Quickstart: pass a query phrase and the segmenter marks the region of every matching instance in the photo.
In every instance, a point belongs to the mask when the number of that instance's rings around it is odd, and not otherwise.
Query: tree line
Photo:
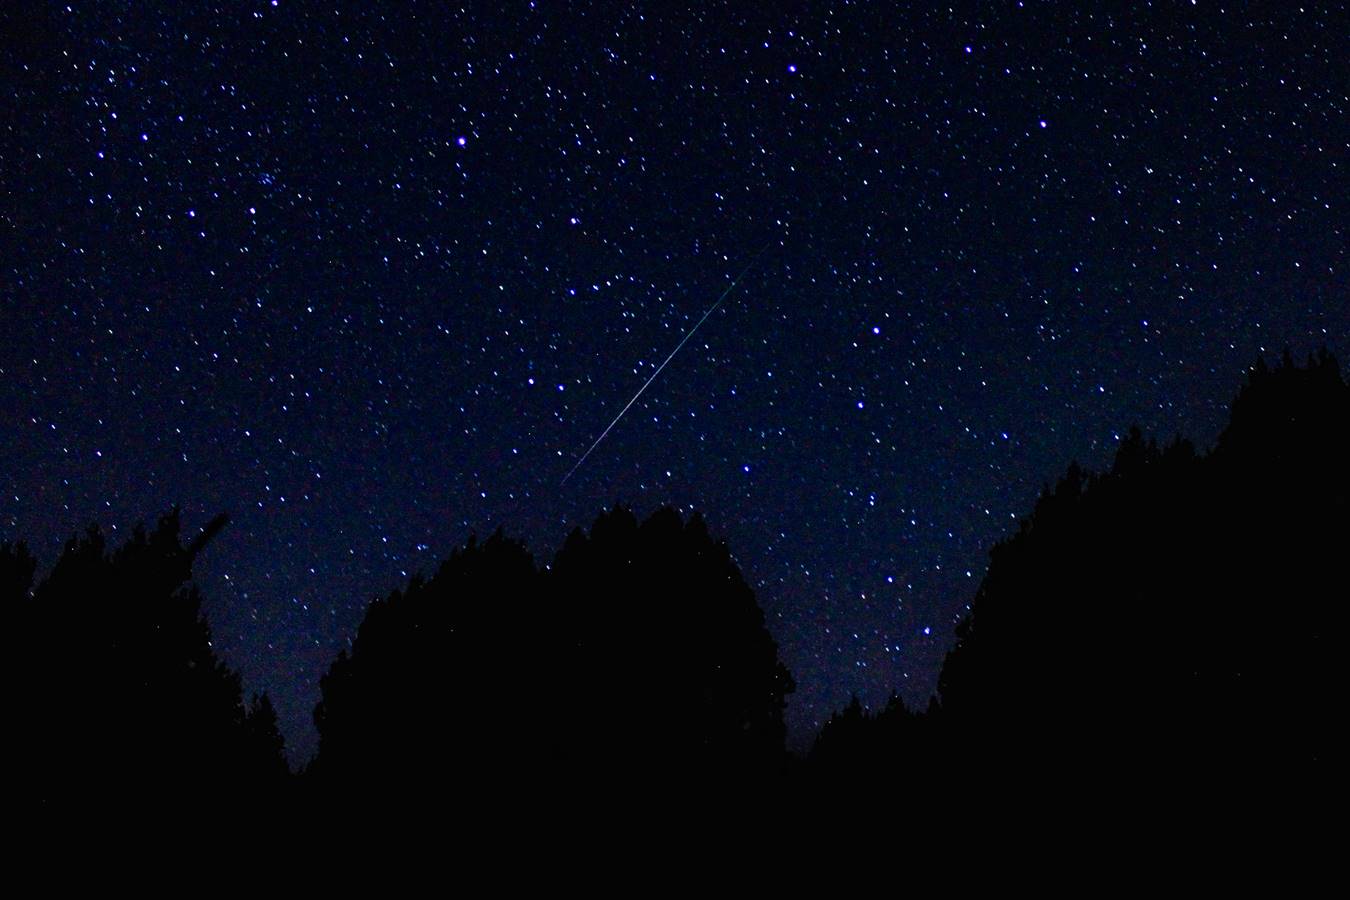
[[[1110,785],[1123,793],[1162,786],[1244,791],[1320,772],[1338,750],[1339,642],[1350,592],[1350,394],[1335,358],[1324,350],[1300,368],[1287,355],[1273,370],[1258,360],[1232,405],[1229,421],[1208,454],[1179,437],[1162,446],[1134,428],[1121,443],[1109,471],[1093,474],[1073,464],[1053,488],[1047,487],[1016,533],[993,548],[988,569],[940,670],[937,692],[924,710],[910,710],[895,698],[882,710],[868,711],[855,701],[828,721],[811,752],[814,768],[833,777],[875,778],[901,760],[950,783],[985,784],[1021,780],[1059,787]]]
[[[1337,749],[1337,640],[1349,591],[1345,568],[1350,522],[1350,393],[1335,358],[1324,350],[1304,365],[1256,363],[1232,405],[1229,421],[1209,453],[1178,437],[1164,446],[1132,429],[1108,471],[1093,474],[1072,465],[1008,539],[997,545],[928,705],[911,710],[897,697],[876,711],[855,700],[830,718],[804,761],[785,751],[784,706],[794,687],[751,588],[702,518],[664,508],[642,522],[620,505],[573,533],[545,566],[503,533],[466,543],[432,573],[371,604],[355,637],[321,680],[318,756],[299,774],[288,771],[272,705],[265,695],[244,699],[239,676],[217,658],[191,575],[192,563],[226,523],[223,515],[186,540],[176,510],[114,549],[96,526],[69,541],[45,575],[23,543],[0,543],[0,594],[10,614],[11,732],[20,792],[40,803],[80,803],[102,795],[215,797],[244,806],[296,795],[416,804],[452,797],[464,802],[529,803],[552,795],[625,797],[891,783],[929,792],[1019,780],[1050,786],[1249,782],[1274,772],[1317,772]]]

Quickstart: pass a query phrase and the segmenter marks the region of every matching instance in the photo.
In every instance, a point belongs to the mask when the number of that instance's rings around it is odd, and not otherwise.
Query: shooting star
[[[595,440],[560,482],[560,486],[566,483],[604,439],[698,329],[723,302],[740,281],[750,270],[772,243],[771,238],[750,260],[732,282],[689,331],[684,336],[671,352]]]

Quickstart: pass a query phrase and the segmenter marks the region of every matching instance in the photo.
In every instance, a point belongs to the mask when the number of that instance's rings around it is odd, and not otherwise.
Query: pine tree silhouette
[[[46,577],[30,594],[24,586],[34,567],[21,551],[0,551],[0,565],[10,600],[18,606],[19,662],[28,690],[21,708],[21,770],[27,773],[23,787],[39,803],[88,803],[95,797],[134,797],[147,802],[189,802],[210,796],[230,802],[273,795],[288,773],[269,700],[259,699],[251,715],[241,700],[239,678],[215,656],[206,622],[200,616],[201,596],[190,581],[192,560],[226,521],[220,516],[185,546],[180,541],[180,517],[176,509],[161,518],[153,532],[138,527],[128,542],[111,552],[97,527],[70,541]]]

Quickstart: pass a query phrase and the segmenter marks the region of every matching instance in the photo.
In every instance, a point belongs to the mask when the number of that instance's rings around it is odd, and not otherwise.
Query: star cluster
[[[851,692],[878,703],[893,689],[922,704],[995,543],[1071,459],[1101,466],[1128,425],[1211,440],[1244,369],[1259,354],[1326,345],[1347,353],[1346,221],[1350,18],[1339,4],[1104,3],[808,4],[262,3],[23,4],[0,13],[0,240],[0,393],[6,457],[0,481],[0,537],[26,537],[49,559],[62,539],[92,520],[122,530],[178,502],[192,524],[227,510],[234,520],[198,564],[217,647],[253,689],[272,693],[297,762],[311,753],[318,678],[353,635],[367,601],[431,566],[470,535],[504,527],[546,560],[567,532],[613,502],[701,509],[738,557],[799,686],[788,710],[798,748]],[[757,264],[570,480],[558,482],[766,241]]]

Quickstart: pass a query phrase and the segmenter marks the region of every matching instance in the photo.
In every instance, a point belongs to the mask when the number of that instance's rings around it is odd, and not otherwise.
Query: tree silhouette
[[[497,534],[482,544],[474,540],[451,556],[429,580],[414,579],[408,587],[370,606],[349,651],[342,654],[321,681],[322,699],[315,712],[321,748],[308,774],[326,784],[387,785],[396,790],[480,789],[485,769],[512,778],[522,778],[540,752],[528,738],[522,708],[545,672],[537,670],[534,624],[541,594],[533,561],[522,545]]]
[[[499,535],[459,550],[432,576],[371,605],[349,652],[342,654],[322,682],[322,700],[316,710],[321,749],[309,773],[321,783],[383,784],[485,796],[570,785],[579,790],[608,791],[772,771],[783,763],[783,703],[793,685],[763,625],[763,616],[725,548],[710,537],[701,517],[685,522],[671,509],[662,510],[640,525],[628,510],[617,509],[598,517],[589,535],[574,530],[549,569],[539,573],[522,546]]]
[[[111,552],[97,527],[69,541],[47,576],[31,593],[25,588],[34,567],[22,550],[0,550],[0,570],[10,602],[18,607],[15,656],[29,686],[21,706],[21,769],[27,773],[24,789],[41,802],[65,802],[103,795],[134,795],[148,801],[202,799],[202,793],[231,788],[230,800],[278,788],[287,771],[270,702],[259,698],[251,714],[241,701],[239,677],[216,658],[200,608],[202,598],[190,581],[192,560],[226,521],[220,516],[185,545],[180,542],[180,518],[176,509],[161,518],[153,532],[138,526],[129,541]]]
[[[926,712],[912,712],[895,696],[877,713],[854,699],[822,728],[805,768],[812,785],[849,794],[887,779],[916,793],[956,785],[1029,785],[1069,792],[1086,785],[1255,788],[1296,777],[1318,778],[1338,752],[1339,668],[1333,642],[1343,632],[1350,521],[1350,392],[1335,359],[1324,351],[1300,368],[1287,357],[1272,370],[1259,360],[1232,405],[1230,421],[1208,455],[1179,438],[1163,447],[1132,428],[1107,472],[1093,475],[1073,464],[1009,539],[997,545]],[[752,592],[724,544],[712,538],[703,519],[664,508],[643,522],[619,506],[569,534],[553,562],[540,570],[522,544],[498,534],[455,551],[434,573],[371,605],[352,644],[324,676],[315,717],[321,744],[305,783],[316,795],[345,803],[375,794],[400,805],[489,801],[508,811],[549,791],[593,800],[775,786],[791,766],[784,751],[784,703],[794,687]],[[274,709],[266,694],[243,701],[239,677],[217,658],[191,575],[193,561],[226,522],[222,515],[185,543],[176,509],[113,550],[97,527],[72,539],[36,585],[37,562],[24,544],[0,543],[0,596],[10,620],[11,740],[20,795],[56,805],[111,796],[238,807],[280,797],[288,776]]]
[[[1201,457],[1183,440],[1161,449],[1132,430],[1107,474],[1089,477],[1074,465],[1053,491],[1046,491],[1017,535],[993,549],[989,570],[940,672],[938,708],[930,723],[941,731],[951,769],[989,775],[1036,772],[1064,785],[1076,778],[1218,782],[1327,760],[1336,692],[1330,638],[1340,630],[1346,596],[1344,554],[1350,532],[1350,395],[1335,360],[1325,351],[1301,369],[1287,360],[1273,371],[1258,363],[1233,404],[1231,418],[1212,453]]]
[[[711,538],[703,519],[695,514],[687,523],[671,508],[662,509],[640,525],[629,511],[617,508],[597,519],[588,536],[574,530],[555,560],[548,582],[568,620],[557,625],[569,638],[569,653],[560,665],[575,696],[606,696],[603,707],[582,705],[567,738],[575,760],[587,760],[609,772],[638,767],[638,778],[747,777],[778,771],[782,764],[784,734],[783,706],[794,685],[764,625],[763,614],[725,547]]]
[[[5,542],[0,545],[0,600],[10,612],[17,612],[19,605],[24,603],[30,590],[37,563],[24,543],[15,543]]]

